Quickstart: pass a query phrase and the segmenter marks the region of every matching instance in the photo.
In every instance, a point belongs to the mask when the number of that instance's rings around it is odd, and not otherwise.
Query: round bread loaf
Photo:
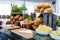
[[[44,11],[44,13],[52,13],[53,11],[53,9],[51,8],[46,8]]]
[[[16,19],[17,19],[21,16],[19,15],[17,15],[13,18]]]
[[[46,2],[42,3],[42,8],[50,8],[51,6],[49,2]]]
[[[40,13],[43,13],[44,12],[44,8],[40,8]]]
[[[34,12],[37,13],[38,13],[40,9],[38,8],[34,8]]]
[[[42,6],[42,4],[38,4],[37,7],[38,8],[40,9]]]

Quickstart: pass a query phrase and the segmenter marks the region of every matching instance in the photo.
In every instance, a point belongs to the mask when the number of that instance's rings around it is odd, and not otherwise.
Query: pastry
[[[49,8],[51,7],[51,6],[49,2],[45,2],[43,3],[42,4],[42,8],[46,8],[44,9]]]
[[[46,8],[44,11],[44,13],[52,13],[53,11],[53,9],[51,8]]]
[[[44,12],[44,8],[40,8],[40,13],[43,13]]]
[[[39,10],[41,9],[35,8],[34,7],[34,11],[35,13],[39,13]]]
[[[37,7],[38,8],[40,9],[42,6],[42,4],[38,4]]]

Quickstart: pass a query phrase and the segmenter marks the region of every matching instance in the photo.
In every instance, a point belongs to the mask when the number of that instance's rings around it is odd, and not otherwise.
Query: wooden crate
[[[44,13],[43,16],[43,24],[50,26],[54,29],[52,30],[56,30],[56,22],[57,16],[55,14],[51,13]]]
[[[51,26],[55,29],[53,30],[56,30],[56,22],[57,16],[55,15],[53,15],[53,26]]]

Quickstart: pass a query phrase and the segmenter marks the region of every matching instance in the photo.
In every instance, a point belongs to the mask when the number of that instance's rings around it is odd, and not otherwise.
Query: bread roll
[[[44,13],[52,13],[53,11],[53,9],[51,8],[46,8],[44,11]]]
[[[23,20],[23,17],[21,15],[19,18],[19,21]]]
[[[26,23],[32,23],[33,21],[29,19],[24,19],[23,22]]]
[[[42,23],[43,19],[42,17],[40,18],[35,18],[34,23],[35,26],[37,26]]]
[[[40,8],[40,13],[43,13],[44,12],[44,8]]]
[[[39,13],[39,10],[41,9],[35,8],[34,7],[34,11],[35,13]]]
[[[25,23],[29,23],[29,20],[28,19],[24,19],[23,22]]]
[[[37,7],[38,8],[40,9],[42,6],[42,4],[38,4]]]
[[[15,19],[19,19],[20,15],[17,15],[13,18]]]
[[[42,8],[50,8],[51,6],[49,2],[46,2],[42,3]]]

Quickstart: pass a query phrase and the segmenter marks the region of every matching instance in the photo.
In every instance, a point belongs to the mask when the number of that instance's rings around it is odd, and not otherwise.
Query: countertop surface
[[[20,27],[21,26],[9,25],[6,25],[2,26],[2,27],[9,30],[12,29],[19,29]]]
[[[29,29],[21,28],[21,29],[15,29],[15,30],[11,30],[11,32],[12,32],[27,39],[29,39],[33,37],[33,34],[32,33],[34,32],[31,30],[31,32],[30,31]],[[22,31],[27,31],[28,30],[30,33],[22,32]],[[32,33],[31,33],[32,32]]]

